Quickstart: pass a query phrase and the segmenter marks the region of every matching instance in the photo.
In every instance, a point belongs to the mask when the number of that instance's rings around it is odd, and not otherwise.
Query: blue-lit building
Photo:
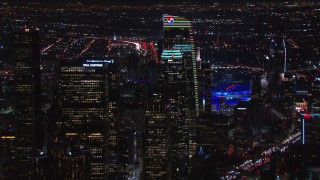
[[[211,89],[212,111],[217,112],[221,112],[221,113],[225,112],[228,113],[229,111],[233,111],[233,107],[239,103],[237,102],[244,101],[248,101],[250,100],[251,92],[251,88],[250,84],[246,83],[234,83],[232,84],[222,84],[217,86],[213,86]]]

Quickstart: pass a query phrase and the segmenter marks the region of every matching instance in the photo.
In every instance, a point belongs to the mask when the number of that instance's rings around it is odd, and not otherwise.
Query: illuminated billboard
[[[83,64],[83,67],[103,67],[103,64],[113,64],[114,62],[114,60],[112,59],[89,59],[84,62],[87,62]]]

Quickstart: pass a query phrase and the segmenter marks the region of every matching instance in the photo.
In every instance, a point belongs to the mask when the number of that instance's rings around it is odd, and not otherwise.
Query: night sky
[[[42,3],[80,3],[90,4],[103,3],[107,3],[105,4],[112,3],[117,3],[136,4],[143,4],[148,3],[153,4],[161,4],[159,3],[168,4],[172,4],[184,2],[188,2],[192,4],[203,3],[213,3],[218,2],[222,4],[236,3],[253,2],[277,2],[286,1],[284,0],[198,0],[194,1],[182,0],[161,0],[157,1],[143,0],[11,0],[5,2],[12,2],[27,3],[31,2]],[[303,0],[299,0],[299,2],[303,2]],[[312,0],[305,0],[308,1],[312,2]]]

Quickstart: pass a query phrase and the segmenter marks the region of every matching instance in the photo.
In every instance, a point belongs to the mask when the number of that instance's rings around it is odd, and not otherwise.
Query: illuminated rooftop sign
[[[167,19],[168,24],[172,24],[174,21],[175,20],[171,17],[173,16],[169,16]]]
[[[102,64],[83,64],[84,67],[102,67],[104,65]]]
[[[173,16],[165,14],[163,17],[163,24],[164,28],[191,28],[191,21],[188,20],[182,17],[177,16]]]
[[[89,59],[85,61],[87,62],[83,64],[83,67],[103,67],[103,64],[110,63],[110,64],[114,63],[114,60],[112,59],[99,59],[97,60]]]
[[[108,59],[104,60],[86,60],[87,63],[114,63],[114,60],[112,59]]]
[[[239,107],[239,108],[236,109],[240,110],[246,110],[246,108],[244,108]]]

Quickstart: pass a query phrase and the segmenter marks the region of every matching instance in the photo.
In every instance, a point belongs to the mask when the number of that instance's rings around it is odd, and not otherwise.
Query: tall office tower
[[[234,121],[234,139],[235,155],[240,157],[244,155],[242,154],[247,151],[251,146],[252,148],[252,137],[253,133],[252,126],[252,122],[250,118],[249,103],[249,102],[242,101],[237,106],[236,104],[234,114],[235,112]]]
[[[170,173],[172,168],[169,159],[169,145],[170,141],[169,130],[169,124],[168,111],[167,107],[161,99],[161,95],[157,95],[152,99],[147,100],[146,105],[145,113],[146,113],[145,121],[146,131],[145,129],[144,167],[144,179],[171,179],[171,175]]]
[[[161,64],[165,64],[169,66],[181,66],[181,70],[176,70],[176,73],[180,73],[178,77],[184,79],[187,84],[188,91],[188,95],[192,95],[193,99],[188,97],[188,101],[190,108],[195,109],[198,115],[198,86],[196,60],[196,54],[194,44],[193,34],[191,22],[185,18],[176,16],[164,15],[163,20],[164,21],[163,26],[163,49],[161,57],[162,61]],[[174,60],[180,58],[183,60],[180,62]]]
[[[163,48],[160,62],[159,85],[166,100],[168,101],[170,114],[170,120],[172,128],[172,151],[173,178],[182,178],[186,172],[188,159],[192,157],[196,150],[195,135],[196,137],[196,123],[195,119],[198,114],[198,87],[196,67],[196,61],[194,43],[191,22],[182,17],[165,15],[163,17]]]
[[[273,39],[271,40],[270,49],[270,55],[268,61],[269,61],[267,69],[268,73],[268,91],[269,91],[268,95],[271,101],[282,99],[283,93],[281,89],[282,81],[284,79],[284,75],[286,71],[286,44],[284,39]]]
[[[115,117],[113,99],[117,98],[116,83],[117,77],[115,60],[111,59],[78,59],[80,60],[65,61],[61,61],[60,74],[60,90],[62,117],[65,129],[64,129],[67,146],[67,157],[81,157],[85,154],[89,168],[88,176],[92,179],[107,179],[109,171],[109,164],[108,160],[109,156],[109,140],[114,138],[114,134],[109,134],[109,126],[112,127],[113,119]]]
[[[199,90],[199,111],[203,113],[207,113],[207,114],[211,113],[211,94],[212,74],[210,64],[209,62],[201,62],[201,66],[199,67],[202,68],[198,70],[198,74]]]
[[[37,149],[43,149],[43,139],[41,116],[41,104],[40,67],[39,34],[37,30],[25,29],[23,31],[15,32],[13,35],[12,53],[14,64],[15,94],[16,94],[15,111],[15,116],[17,124],[17,153],[18,157],[24,156],[28,156],[33,153],[35,153]]]
[[[309,91],[311,95],[310,109],[309,110],[313,113],[319,113],[320,111],[320,80],[319,76],[316,76],[311,83],[311,85]]]
[[[3,63],[7,61],[6,60],[8,57],[8,53],[5,51],[7,51],[5,47],[4,43],[1,37],[2,34],[0,34],[0,62],[1,60],[0,67],[1,71],[3,68]],[[0,96],[1,94],[3,92],[0,92]]]
[[[302,144],[313,145],[318,144],[316,145],[320,145],[320,125],[319,121],[320,119],[319,114],[304,114],[302,115],[304,116],[300,117],[301,121],[301,136]]]
[[[118,128],[117,124],[119,112],[119,99],[120,95],[119,90],[119,81],[118,66],[119,65],[115,64],[109,69],[108,80],[108,102],[107,106],[108,124],[108,139],[109,155],[108,159],[109,169],[110,174],[109,175],[110,179],[114,177],[114,176],[117,172],[118,166],[118,156],[117,152],[118,148],[117,144],[118,140]]]
[[[121,179],[126,178],[140,177],[142,168],[141,167],[143,159],[143,142],[142,135],[144,131],[144,121],[145,117],[144,98],[139,99],[139,98],[133,96],[129,97],[122,96],[120,106],[121,116],[118,122],[118,149],[117,151],[119,160],[118,158],[119,169],[117,177]],[[146,96],[146,94],[143,95]]]
[[[0,159],[7,159],[15,157],[16,151],[16,124],[14,118],[14,110],[10,108],[7,108],[0,111]]]
[[[227,152],[227,148],[230,144],[229,143],[229,136],[228,138],[229,127],[230,121],[229,123],[228,117],[222,115],[216,114],[204,114],[199,117],[199,118],[197,122],[197,127],[198,139],[197,144],[198,142],[198,147],[202,147],[204,151],[209,152],[215,152],[213,151],[217,150],[220,152],[225,153]]]

